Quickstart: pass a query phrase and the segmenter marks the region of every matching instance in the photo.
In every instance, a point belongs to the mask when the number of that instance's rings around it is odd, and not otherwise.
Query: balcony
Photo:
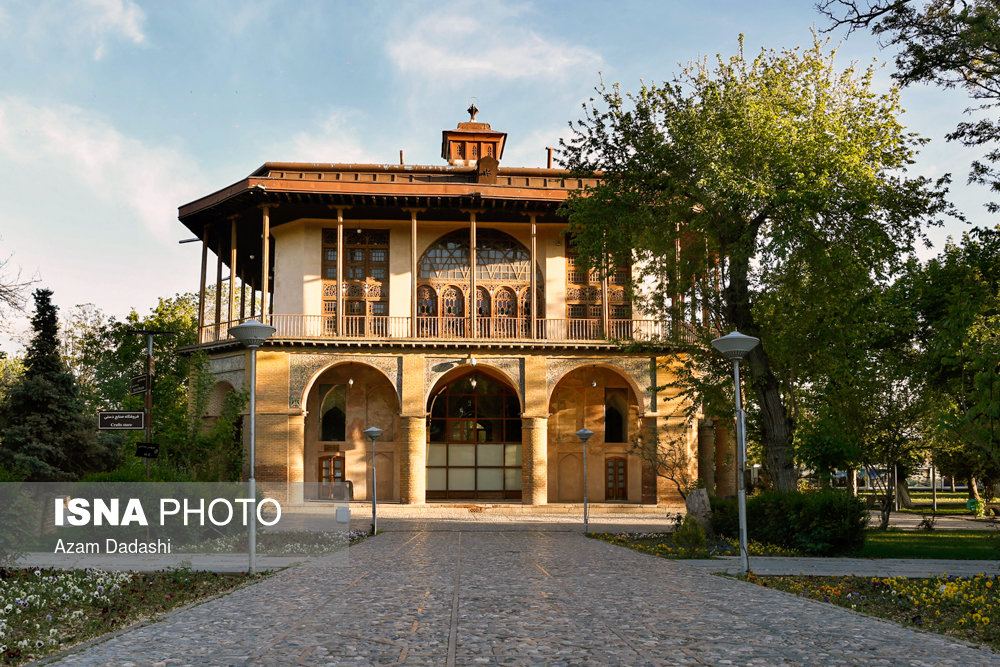
[[[276,330],[275,339],[312,341],[403,342],[422,342],[433,343],[466,341],[470,342],[503,344],[566,343],[611,344],[625,342],[674,342],[691,340],[694,332],[692,325],[685,323],[673,327],[669,321],[653,320],[609,320],[605,329],[601,319],[541,319],[535,321],[535,331],[531,332],[531,323],[528,319],[493,317],[477,317],[474,324],[470,317],[418,317],[414,328],[409,317],[370,316],[348,316],[344,318],[343,332],[337,332],[337,318],[320,315],[279,315],[269,315],[266,319]],[[228,328],[241,322],[236,320],[202,327],[199,336],[200,345],[229,340]]]

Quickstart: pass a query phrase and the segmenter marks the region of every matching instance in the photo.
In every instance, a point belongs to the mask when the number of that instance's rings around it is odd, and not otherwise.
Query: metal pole
[[[151,429],[152,423],[152,377],[153,355],[153,333],[147,333],[147,352],[146,361],[147,389],[145,395],[145,418],[146,422],[145,435],[145,442],[152,443]],[[150,477],[150,458],[145,458],[145,473],[147,482]]]
[[[738,461],[738,497],[740,556],[740,573],[745,575],[749,572],[747,526],[745,475],[746,451],[745,426],[741,397],[739,363],[738,358],[734,363],[734,372]]]
[[[252,513],[249,522],[249,574],[256,574],[256,515],[255,462],[255,433],[256,399],[256,347],[250,349],[250,447],[249,489],[250,505]]]
[[[584,515],[584,531],[585,535],[589,535],[589,515],[588,508],[587,485],[587,440],[583,439],[583,493]]]
[[[377,502],[376,498],[377,494],[377,489],[376,470],[374,465],[375,443],[375,439],[371,438],[371,461],[372,483],[371,495],[372,503],[372,514],[371,535],[377,535]]]

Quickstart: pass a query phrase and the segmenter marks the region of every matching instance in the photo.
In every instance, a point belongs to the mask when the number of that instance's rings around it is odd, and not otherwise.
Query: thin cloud
[[[0,158],[8,167],[49,175],[55,174],[86,187],[99,200],[126,209],[158,240],[166,242],[176,233],[176,210],[179,203],[188,201],[203,193],[205,187],[196,176],[192,158],[170,148],[148,144],[122,133],[95,115],[81,108],[66,105],[48,106],[36,105],[19,98],[0,98]],[[67,202],[66,209],[71,211],[75,203]]]
[[[461,14],[459,10],[434,12],[414,22],[399,26],[397,34],[391,36],[387,49],[390,59],[400,71],[410,76],[442,83],[458,84],[481,78],[506,81],[523,80],[561,80],[581,71],[594,72],[601,68],[602,58],[592,50],[547,37],[527,28],[509,8],[491,14],[481,5],[474,5],[468,14]]]
[[[45,46],[52,48],[67,46],[73,49],[91,49],[93,60],[100,60],[107,55],[111,42],[126,41],[136,45],[144,44],[147,38],[144,28],[146,14],[133,0],[79,0],[72,2],[50,0],[34,4],[26,3],[20,8],[19,15],[8,14],[6,22],[21,24],[27,42],[39,48]]]
[[[384,162],[386,155],[379,159],[361,142],[360,137],[366,136],[366,131],[358,126],[360,113],[345,110],[333,110],[326,115],[316,128],[294,134],[288,141],[269,148],[269,160],[325,163]]]

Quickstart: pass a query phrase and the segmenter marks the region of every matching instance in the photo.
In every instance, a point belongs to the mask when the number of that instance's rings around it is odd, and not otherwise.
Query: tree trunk
[[[847,470],[848,480],[848,487],[852,496],[857,498],[858,494],[857,471],[852,468]]]
[[[900,508],[913,508],[913,503],[909,493],[905,476],[900,476],[900,479],[896,479],[896,492],[898,495]]]
[[[794,491],[797,485],[797,476],[794,466],[791,442],[792,436],[792,426],[791,421],[781,397],[778,381],[771,371],[766,353],[758,346],[748,356],[756,396],[760,407],[761,425],[765,462],[775,488],[784,491]]]
[[[975,477],[969,477],[967,481],[968,491],[968,496],[970,499],[974,499],[978,501],[982,501],[978,489],[977,482]]]
[[[761,438],[765,456],[765,466],[775,488],[784,491],[796,490],[797,476],[794,466],[792,446],[793,422],[782,400],[778,379],[770,367],[770,362],[763,343],[753,349],[746,358],[750,370],[747,387],[755,393],[760,409]],[[730,257],[730,282],[723,290],[726,312],[730,323],[743,333],[748,335],[759,336],[760,329],[755,320],[752,309],[749,277],[750,273],[750,258],[744,250],[748,238],[755,237],[765,218],[747,222],[748,228],[735,235],[732,239],[720,239],[722,255]]]

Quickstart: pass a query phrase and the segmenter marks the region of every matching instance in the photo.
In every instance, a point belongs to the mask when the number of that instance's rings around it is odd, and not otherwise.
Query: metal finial
[[[476,116],[479,110],[473,102],[467,110],[470,115],[470,121],[475,121]]]

